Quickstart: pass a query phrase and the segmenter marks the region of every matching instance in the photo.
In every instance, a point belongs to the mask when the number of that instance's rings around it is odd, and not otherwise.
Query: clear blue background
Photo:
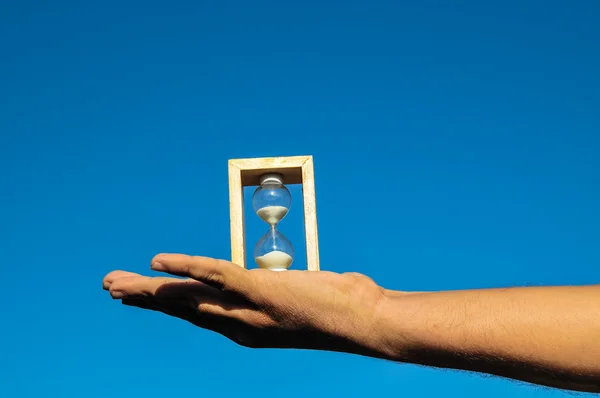
[[[314,155],[322,267],[327,270],[364,272],[388,288],[411,290],[599,282],[600,166],[600,23],[600,3],[593,1],[456,1],[385,2],[364,1],[204,1],[4,2],[0,9],[0,242],[2,257],[0,391],[1,397],[308,397],[425,396],[554,397],[565,393],[503,380],[398,364],[341,354],[244,349],[217,335],[164,316],[121,306],[100,289],[103,275],[116,268],[148,273],[150,257],[159,252],[179,252],[229,258],[227,160],[233,157]],[[299,188],[292,187],[296,207],[280,227],[297,246],[296,268],[304,262]],[[248,239],[251,249],[264,231],[264,225],[248,212]]]

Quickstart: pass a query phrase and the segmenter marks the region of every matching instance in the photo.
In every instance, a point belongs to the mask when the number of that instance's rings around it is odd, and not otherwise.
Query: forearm
[[[391,291],[378,309],[377,320],[379,333],[370,344],[384,358],[404,362],[487,373],[555,387],[600,393],[600,286],[581,287],[537,287],[406,294]]]

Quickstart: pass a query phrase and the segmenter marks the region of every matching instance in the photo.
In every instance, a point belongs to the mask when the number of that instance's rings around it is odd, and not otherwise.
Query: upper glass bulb
[[[253,208],[257,215],[267,223],[272,226],[277,225],[287,214],[291,205],[291,195],[288,189],[283,184],[283,178],[281,174],[275,173],[270,173],[261,176],[260,185],[253,194],[252,201]]]

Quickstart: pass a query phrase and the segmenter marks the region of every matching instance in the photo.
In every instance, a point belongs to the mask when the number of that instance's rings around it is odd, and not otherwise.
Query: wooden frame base
[[[231,159],[228,163],[230,211],[231,258],[232,262],[246,269],[246,254],[244,218],[244,199],[243,188],[247,186],[258,186],[261,175],[272,172],[283,174],[283,181],[284,185],[302,184],[302,190],[304,209],[304,225],[306,245],[307,271],[316,271],[320,269],[319,259],[315,188],[313,156],[294,156],[289,157],[252,158],[244,159]]]

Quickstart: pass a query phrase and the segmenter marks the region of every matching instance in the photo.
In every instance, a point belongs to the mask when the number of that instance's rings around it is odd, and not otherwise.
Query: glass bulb
[[[253,194],[252,201],[252,205],[254,210],[258,216],[271,226],[277,225],[287,214],[291,205],[291,195],[288,189],[283,185],[282,174],[270,173],[261,177],[260,185]]]
[[[294,252],[292,244],[286,237],[273,227],[260,239],[255,248],[254,255],[257,265],[261,268],[276,271],[283,271],[288,269],[293,262]]]

